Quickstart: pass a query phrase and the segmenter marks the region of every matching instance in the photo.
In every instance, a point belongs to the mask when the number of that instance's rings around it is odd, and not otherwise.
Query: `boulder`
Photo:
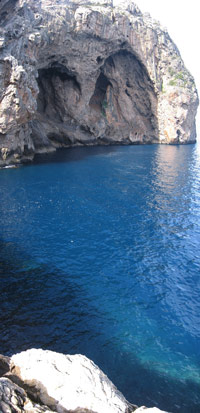
[[[97,413],[130,413],[135,410],[135,407],[128,403],[124,397],[117,389],[103,372],[90,360],[84,356],[80,355],[66,355],[39,349],[32,349],[17,354],[11,357],[9,378],[10,378],[24,388],[32,399],[46,405],[51,409],[60,413],[68,411],[73,411],[77,409],[87,409]]]
[[[0,365],[7,366],[1,371],[0,386],[0,412],[5,413],[40,413],[44,412],[49,413],[53,411],[60,413],[131,413],[167,413],[162,411],[157,408],[138,407],[128,402],[103,372],[90,360],[86,357],[81,355],[66,355],[57,353],[52,351],[37,349],[31,349],[14,355],[10,358],[8,357],[0,356]]]

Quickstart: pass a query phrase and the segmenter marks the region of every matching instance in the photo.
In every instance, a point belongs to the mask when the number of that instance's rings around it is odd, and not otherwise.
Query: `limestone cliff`
[[[44,412],[49,413],[53,411],[60,413],[132,413],[162,413],[159,409],[155,408],[148,409],[144,407],[139,408],[129,403],[108,378],[92,361],[81,355],[66,355],[39,349],[32,349],[17,354],[9,358],[0,355],[0,377],[3,373],[3,377],[0,380],[0,411],[3,413],[40,413]]]
[[[74,145],[89,145],[123,143],[186,143],[195,142],[196,137],[195,120],[198,98],[193,78],[185,67],[178,50],[166,31],[148,15],[143,15],[135,4],[129,1],[116,2],[112,0],[1,0],[0,5],[0,164],[3,165],[28,159],[32,159],[35,153],[54,150],[58,147]]]

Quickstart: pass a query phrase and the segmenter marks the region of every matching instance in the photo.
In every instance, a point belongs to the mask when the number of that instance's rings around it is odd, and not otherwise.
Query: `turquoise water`
[[[83,353],[96,362],[131,402],[150,406],[154,405],[173,412],[200,413],[200,154],[199,146],[165,146],[154,145],[90,148],[74,148],[60,151],[52,155],[38,157],[36,163],[15,169],[0,170],[0,311],[0,353],[11,354],[32,347],[42,347],[65,353]]]

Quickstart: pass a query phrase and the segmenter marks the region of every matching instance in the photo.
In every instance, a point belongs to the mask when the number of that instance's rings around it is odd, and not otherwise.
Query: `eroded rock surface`
[[[27,396],[26,392],[22,388],[15,384],[10,380],[6,378],[0,378],[0,412],[3,413],[41,413],[45,412],[48,413],[53,412],[48,407],[42,406],[38,404],[31,401]]]
[[[120,143],[187,143],[194,142],[196,137],[195,118],[198,102],[198,97],[193,78],[185,67],[178,50],[165,30],[147,14],[143,15],[135,4],[128,0],[115,5],[115,0],[27,0],[2,0],[0,4],[0,161],[2,165],[33,158],[34,153],[52,151],[58,147],[74,145],[90,145]]]

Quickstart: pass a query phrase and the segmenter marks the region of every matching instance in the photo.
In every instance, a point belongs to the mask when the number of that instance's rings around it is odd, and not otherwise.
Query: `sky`
[[[160,21],[163,26],[167,28],[169,35],[176,44],[180,52],[184,62],[187,68],[194,77],[200,98],[200,2],[196,0],[133,0],[138,6],[142,12],[149,12],[152,18]],[[200,108],[198,114],[198,126],[200,126]]]
[[[153,18],[159,20],[164,27],[166,27],[172,39],[178,47],[186,66],[194,77],[198,88],[200,91],[200,2],[197,0],[137,0],[134,2],[138,5],[142,12],[149,12]]]

